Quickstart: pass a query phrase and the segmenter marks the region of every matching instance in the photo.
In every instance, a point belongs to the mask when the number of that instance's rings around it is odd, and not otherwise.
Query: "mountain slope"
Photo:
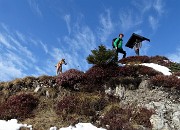
[[[180,129],[180,102],[179,94],[180,87],[179,85],[180,79],[178,79],[180,65],[170,61],[165,57],[158,56],[152,57],[142,56],[126,57],[118,62],[120,62],[120,66],[116,66],[112,65],[108,66],[94,66],[85,72],[85,73],[78,70],[72,69],[65,72],[60,76],[56,77],[48,76],[41,76],[37,78],[33,77],[26,77],[21,79],[17,79],[9,82],[0,82],[0,100],[1,104],[0,119],[4,119],[7,120],[12,118],[16,118],[22,123],[33,125],[33,130],[46,130],[53,126],[60,128],[65,126],[74,125],[80,122],[89,122],[97,126],[103,127],[107,129],[113,130],[125,128],[126,129],[137,129],[135,130],[144,129]],[[164,70],[157,69],[157,64],[159,67],[166,67],[166,73],[170,69],[169,75],[163,75]],[[156,70],[151,67],[147,67],[147,65],[152,63],[156,66]],[[37,105],[32,103],[36,101]],[[14,108],[10,106],[16,106]],[[32,109],[28,109],[30,106]]]

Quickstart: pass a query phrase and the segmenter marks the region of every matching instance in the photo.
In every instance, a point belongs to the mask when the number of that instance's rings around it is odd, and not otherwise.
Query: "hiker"
[[[142,42],[137,39],[136,40],[134,47],[133,47],[137,56],[139,56],[139,51],[142,46]]]
[[[150,39],[147,38],[134,33],[133,33],[129,39],[125,46],[131,48],[132,50],[133,48],[137,56],[139,56],[139,52],[141,47],[142,47],[142,42],[145,40],[150,42]]]
[[[65,64],[66,66],[67,62],[66,64],[65,59],[63,59],[56,64],[58,65],[55,65],[56,69],[56,75],[60,75],[62,72],[62,65]]]
[[[115,39],[117,40],[114,41],[114,46],[116,50],[117,57],[118,57],[118,53],[122,53],[123,54],[123,58],[127,57],[126,56],[126,51],[124,51],[122,47],[123,41],[123,39],[122,39],[124,36],[125,35],[121,33],[120,35],[119,33],[119,37]]]

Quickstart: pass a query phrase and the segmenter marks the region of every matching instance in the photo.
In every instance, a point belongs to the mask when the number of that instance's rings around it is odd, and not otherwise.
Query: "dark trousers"
[[[118,48],[117,48],[116,52],[118,57],[118,53],[122,53],[123,54],[123,58],[127,57],[126,56],[126,51],[125,51],[121,48],[122,49]]]

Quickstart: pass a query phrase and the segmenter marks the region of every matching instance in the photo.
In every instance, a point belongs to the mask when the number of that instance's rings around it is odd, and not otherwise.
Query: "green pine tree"
[[[91,54],[86,58],[88,59],[86,59],[89,64],[100,65],[115,64],[117,64],[117,59],[118,59],[115,51],[114,50],[106,49],[107,48],[103,45],[99,45],[101,46],[97,46],[100,48],[93,50],[91,50],[92,54]]]

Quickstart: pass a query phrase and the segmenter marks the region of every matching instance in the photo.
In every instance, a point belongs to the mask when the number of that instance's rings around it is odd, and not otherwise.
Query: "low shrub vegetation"
[[[8,120],[11,119],[15,119],[13,118],[17,119],[22,120],[31,116],[32,116],[32,114],[33,110],[37,107],[39,100],[33,96],[34,95],[28,94],[23,93],[21,94],[12,96],[7,99],[7,101],[3,102],[0,106],[0,119]]]
[[[55,107],[56,113],[59,116],[63,118],[63,120],[67,120],[68,116],[70,115],[77,114],[81,116],[85,115],[86,116],[94,116],[96,113],[96,111],[101,111],[107,104],[107,100],[105,100],[103,96],[98,94],[99,95],[91,94],[87,94],[89,93],[84,94],[80,94],[80,93],[78,94],[74,94],[67,96],[63,97],[62,99],[58,101]]]
[[[169,68],[170,68],[171,71],[176,73],[180,72],[180,63],[171,63]]]
[[[149,62],[151,63],[155,63],[163,66],[169,67],[172,62],[170,62],[170,61],[167,57],[161,56],[160,56],[156,55],[158,56],[148,57],[150,58]]]
[[[144,108],[135,108],[131,107],[123,108],[119,106],[112,106],[112,108],[108,111],[106,112],[104,117],[102,118],[101,123],[102,126],[105,127],[108,125],[110,130],[120,130],[124,129],[129,130],[137,130],[135,126],[140,125],[141,125],[147,128],[152,128],[150,121],[150,118],[151,116],[154,112],[150,110],[148,110]]]
[[[115,64],[109,64],[107,65],[102,66],[98,65],[95,65],[88,70],[86,71],[84,81],[84,90],[88,91],[89,92],[95,91],[98,90],[102,90],[103,88],[104,82],[105,82],[111,78],[114,77],[118,76],[119,72],[118,74],[118,66]]]
[[[171,75],[171,76],[158,75],[153,77],[149,80],[151,81],[152,85],[160,87],[173,88],[180,89],[179,85],[180,83],[180,79],[179,79],[175,76]]]
[[[57,79],[58,84],[62,86],[67,88],[74,89],[74,85],[78,83],[79,83],[84,80],[84,72],[74,69],[71,69],[61,74]]]
[[[161,75],[162,73],[157,71],[152,68],[141,65],[125,65],[127,66],[119,67],[119,72],[118,70],[119,76],[127,77],[125,76],[134,77],[143,77],[141,76],[151,77],[157,75]]]
[[[136,64],[145,63],[149,63],[150,62],[150,58],[147,56],[129,56],[131,57],[124,58],[119,61],[120,63],[125,64]]]

